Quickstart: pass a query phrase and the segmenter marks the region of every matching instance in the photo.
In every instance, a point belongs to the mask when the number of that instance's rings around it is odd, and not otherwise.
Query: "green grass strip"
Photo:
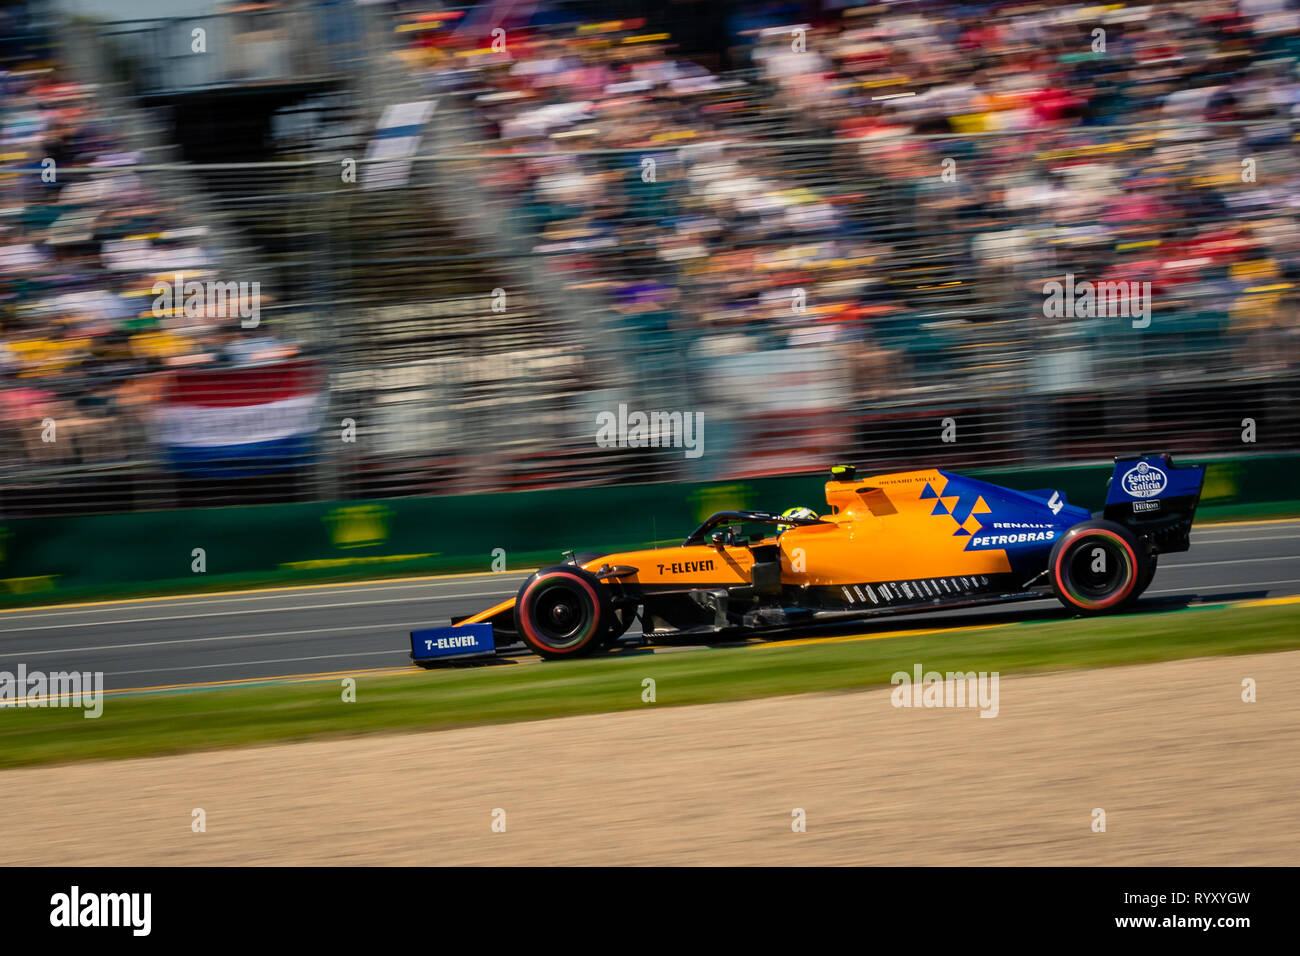
[[[189,692],[107,696],[101,718],[85,720],[81,710],[0,707],[0,767],[95,759],[110,759],[380,732],[414,731],[814,692],[855,690],[888,684],[892,673],[921,664],[927,671],[997,671],[1003,675],[1300,648],[1300,603],[1245,607],[1218,606],[1087,619],[1034,620],[991,627],[872,640],[843,640],[776,647],[752,646],[659,653],[620,653],[576,662],[509,664],[357,679],[357,702],[344,703],[340,679]],[[657,702],[642,702],[642,680],[655,679]]]

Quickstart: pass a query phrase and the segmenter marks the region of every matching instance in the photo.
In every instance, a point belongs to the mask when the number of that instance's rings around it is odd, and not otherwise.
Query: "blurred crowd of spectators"
[[[148,439],[148,419],[170,367],[250,361],[286,351],[275,342],[252,346],[233,319],[207,314],[185,316],[183,308],[155,315],[154,283],[224,278],[205,246],[206,227],[180,225],[184,220],[135,167],[142,157],[123,151],[109,121],[99,112],[92,90],[73,81],[47,59],[12,62],[0,75],[0,152],[5,156],[0,178],[0,438],[5,463],[83,464],[115,461],[139,451]]]
[[[623,338],[627,379],[708,411],[713,422],[751,419],[803,434],[825,411],[911,401],[942,388],[1094,392],[1131,374],[1197,377],[1286,374],[1298,362],[1294,302],[1300,269],[1300,169],[1294,151],[1300,90],[1300,18],[1284,0],[1205,0],[1144,6],[884,4],[792,17],[789,5],[734,5],[727,38],[734,71],[682,50],[662,23],[602,19],[595,5],[533,3],[527,23],[491,19],[510,4],[450,9],[429,0],[402,0],[385,6],[408,68],[439,98],[438,117],[465,102],[493,156],[472,165],[557,284],[593,298]],[[293,351],[269,339],[262,349],[225,318],[153,314],[152,285],[161,278],[223,279],[205,226],[182,214],[124,150],[92,96],[46,59],[5,57],[0,118],[0,424],[6,446],[39,460],[108,461],[130,445],[121,429],[143,429],[169,368],[261,360]],[[1151,327],[1043,314],[1044,284],[1072,273],[1078,280],[1151,282]],[[41,442],[40,422],[57,420],[60,442]]]
[[[992,351],[1039,382],[1064,374],[1052,350],[1072,347],[1110,374],[1104,350],[1177,356],[1187,376],[1227,370],[1276,372],[1296,363],[1295,284],[1300,275],[1300,175],[1292,144],[1300,99],[1300,14],[1280,0],[1209,0],[1144,6],[891,4],[835,11],[801,24],[775,4],[732,22],[744,71],[712,73],[676,50],[672,36],[637,20],[562,24],[544,15],[491,36],[489,20],[405,4],[393,16],[407,62],[434,90],[460,90],[473,102],[500,150],[519,159],[479,163],[482,173],[531,225],[537,251],[572,284],[600,290],[649,354],[709,357],[835,343],[856,382],[842,393],[864,402],[967,372],[986,378]],[[1080,280],[1151,282],[1153,322],[1140,341],[1118,325],[1042,316],[1043,285],[1068,273]],[[1067,386],[1095,388],[1095,375],[1078,373]]]

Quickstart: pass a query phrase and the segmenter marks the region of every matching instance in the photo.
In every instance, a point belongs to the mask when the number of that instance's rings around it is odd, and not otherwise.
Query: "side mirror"
[[[722,530],[714,531],[711,536],[711,542],[716,549],[720,550],[724,547],[726,538],[726,532]]]

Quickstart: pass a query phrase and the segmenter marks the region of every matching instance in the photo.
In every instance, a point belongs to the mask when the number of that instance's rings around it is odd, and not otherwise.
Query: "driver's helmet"
[[[784,517],[808,519],[816,519],[819,517],[817,513],[810,509],[805,507],[791,507],[782,512],[780,517]],[[777,533],[780,534],[794,526],[794,525],[777,524]]]

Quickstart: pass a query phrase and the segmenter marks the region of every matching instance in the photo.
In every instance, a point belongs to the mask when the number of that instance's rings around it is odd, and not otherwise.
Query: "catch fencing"
[[[0,167],[7,203],[0,342],[0,509],[9,517],[793,474],[851,460],[864,472],[905,466],[990,467],[1090,461],[1142,449],[1194,456],[1290,451],[1300,446],[1295,309],[1300,240],[1295,206],[1272,202],[1298,175],[1288,135],[1216,128],[1115,127],[1031,133],[855,138],[668,137],[645,148],[511,152],[499,141],[462,142],[471,109],[455,92],[437,97],[420,157],[338,156],[290,162],[207,166],[139,163],[61,171],[53,188],[34,165]],[[600,429],[639,411],[696,415],[698,435]],[[191,209],[165,181],[182,173],[202,190]],[[1124,297],[1083,297],[1084,283],[1126,283]],[[1243,142],[1260,170],[1253,182],[1241,178]],[[242,240],[237,262],[215,239],[232,231]]]

